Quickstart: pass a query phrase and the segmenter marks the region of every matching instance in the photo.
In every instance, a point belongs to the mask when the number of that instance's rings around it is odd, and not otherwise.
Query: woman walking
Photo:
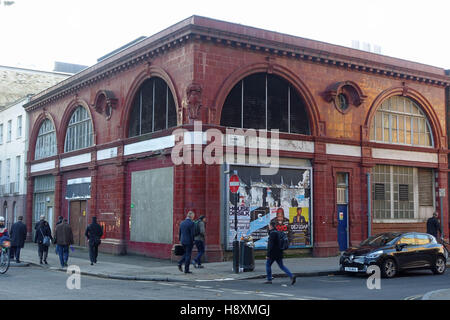
[[[38,253],[40,261],[40,264],[43,264],[43,262],[48,265],[47,260],[48,252],[50,244],[53,239],[50,227],[47,221],[43,220],[39,225],[37,230],[36,231],[35,239],[35,243],[38,243]]]

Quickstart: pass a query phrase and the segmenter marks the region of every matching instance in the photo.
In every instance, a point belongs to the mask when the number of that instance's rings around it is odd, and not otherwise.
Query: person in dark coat
[[[10,234],[11,238],[11,248],[10,255],[11,259],[15,259],[17,263],[20,263],[20,254],[21,248],[23,248],[27,234],[27,230],[26,225],[22,222],[24,217],[20,216],[19,216],[17,222],[12,225]]]
[[[49,245],[44,244],[44,238],[45,236],[49,237],[52,242],[53,239],[51,229],[47,221],[41,219],[38,229],[36,230],[34,242],[38,244],[38,255],[40,260],[40,264],[44,264],[42,263],[48,264],[47,261],[49,246]]]
[[[92,221],[92,222],[86,229],[85,235],[88,239],[89,247],[89,253],[91,264],[92,265],[97,262],[98,252],[98,246],[100,245],[101,241],[102,240],[100,240],[103,235],[103,230],[101,226],[97,223],[97,218],[93,216]]]
[[[61,267],[63,268],[68,266],[69,250],[69,246],[74,243],[72,229],[65,218],[62,222],[56,226],[54,241],[57,246],[57,252],[59,256]]]
[[[271,267],[273,262],[277,262],[278,266],[291,278],[291,284],[293,285],[296,281],[296,277],[292,274],[288,268],[283,265],[283,252],[280,247],[280,240],[279,231],[275,230],[276,222],[271,222],[269,225],[269,231],[268,246],[266,259],[266,267],[267,279],[266,284],[272,284],[272,274]]]
[[[35,230],[38,230],[39,228],[40,223],[44,220],[45,220],[45,216],[43,214],[42,216],[41,214],[40,219],[35,225]]]
[[[182,258],[178,263],[178,269],[183,273],[182,265],[184,262],[185,266],[184,273],[186,274],[193,273],[189,271],[189,269],[192,251],[194,243],[194,233],[195,233],[193,220],[195,215],[193,211],[189,211],[186,219],[180,224],[179,235],[180,242],[183,246],[185,252]]]
[[[193,260],[193,264],[195,268],[203,268],[203,266],[201,263],[201,259],[203,255],[205,252],[205,247],[206,225],[206,218],[204,215],[200,216],[198,220],[199,234],[195,235],[194,240],[195,245],[197,248],[198,252],[197,257]]]
[[[435,212],[434,212],[432,217],[427,220],[427,233],[432,235],[436,238],[438,238],[438,232],[440,233],[441,228],[440,225],[438,218],[437,220],[438,214]]]

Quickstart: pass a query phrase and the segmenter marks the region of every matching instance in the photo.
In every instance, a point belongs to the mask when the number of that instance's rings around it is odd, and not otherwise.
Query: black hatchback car
[[[401,233],[394,232],[392,233],[383,233],[372,236],[362,242],[358,248],[350,248],[341,254],[340,261],[340,265],[341,271],[352,273],[367,273],[367,269],[372,265],[376,265],[380,268],[382,276],[388,278],[392,278],[401,271],[409,269],[430,269],[436,274],[443,274],[446,269],[446,261],[448,257],[447,251],[442,244],[438,243],[433,235],[423,233],[413,232]]]

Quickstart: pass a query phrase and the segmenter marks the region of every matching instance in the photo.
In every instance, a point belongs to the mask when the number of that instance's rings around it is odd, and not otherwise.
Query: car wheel
[[[436,259],[435,265],[432,269],[433,273],[436,274],[440,275],[444,273],[446,269],[446,261],[444,257],[442,256],[438,256]]]
[[[397,266],[394,260],[392,259],[388,259],[384,260],[381,266],[381,268],[382,276],[386,278],[390,278],[394,277],[397,273]]]

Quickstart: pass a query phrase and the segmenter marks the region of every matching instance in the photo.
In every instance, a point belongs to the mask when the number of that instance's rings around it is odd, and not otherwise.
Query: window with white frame
[[[65,140],[64,152],[68,152],[77,150],[89,147],[93,145],[93,129],[91,119],[89,114],[87,110],[82,106],[78,106],[73,113],[70,119],[67,130]]]
[[[10,142],[12,138],[12,120],[8,120],[7,125],[7,142]]]
[[[45,119],[41,125],[39,131],[35,147],[35,160],[46,158],[51,156],[56,155],[56,134],[54,126],[51,120]]]
[[[372,125],[370,131],[370,140],[378,142],[416,146],[433,147],[433,139],[429,123],[424,113],[416,102],[409,98],[398,96],[394,96],[384,101],[377,111],[372,121]]]
[[[14,192],[17,193],[19,192],[20,185],[21,167],[21,156],[19,155],[20,156],[16,156],[16,181],[14,187]]]
[[[18,139],[22,137],[22,115],[19,115],[17,119],[17,139]]]
[[[6,171],[5,189],[7,194],[11,193],[10,186],[10,173],[11,161],[10,159],[6,159],[5,171]]]
[[[383,220],[387,219],[394,220],[404,220],[417,219],[419,215],[419,207],[433,207],[433,169],[385,165],[376,165],[373,170],[372,177],[373,218],[376,220]]]
[[[0,144],[3,144],[3,124],[0,124]]]

